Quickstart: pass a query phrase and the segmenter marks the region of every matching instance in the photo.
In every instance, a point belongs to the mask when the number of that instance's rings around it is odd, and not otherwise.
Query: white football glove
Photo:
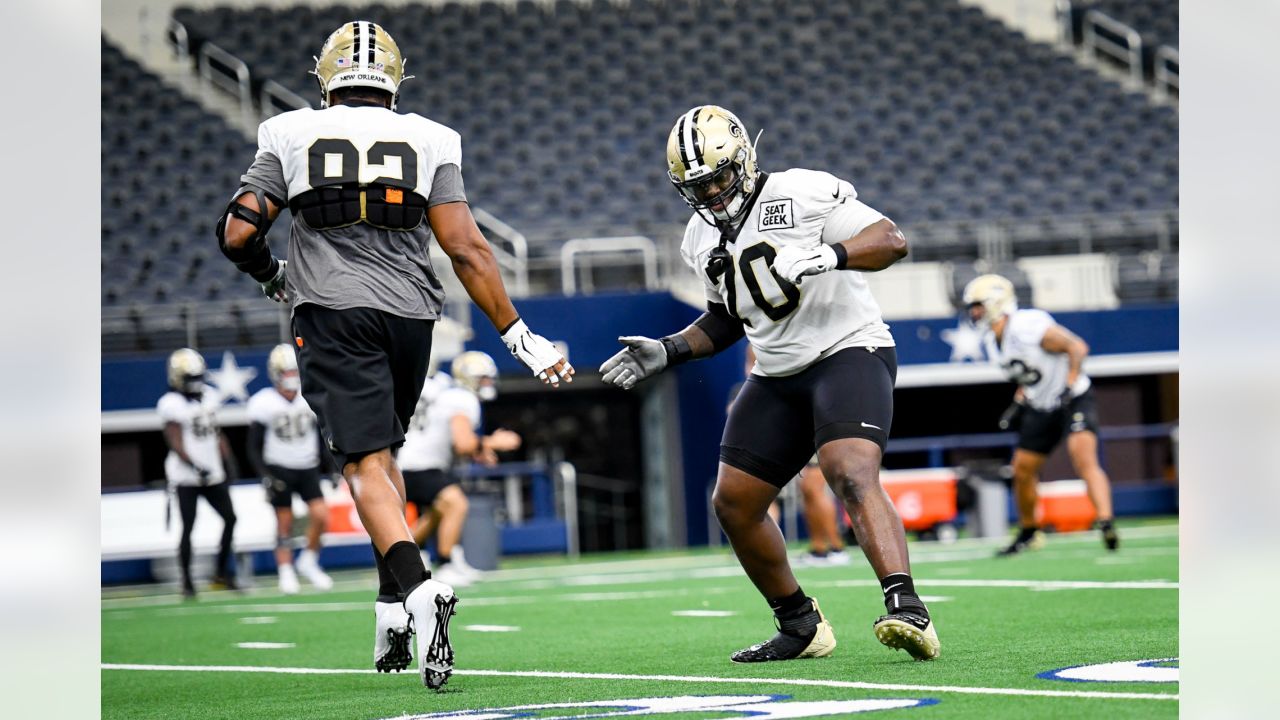
[[[532,333],[522,319],[518,319],[500,338],[514,356],[528,366],[539,379],[554,386],[558,386],[561,379],[571,383],[575,371],[566,359],[552,343],[542,336]]]
[[[667,352],[661,341],[639,336],[625,336],[618,339],[625,347],[602,364],[600,368],[605,383],[611,384],[623,389],[629,389],[637,383],[662,371],[668,364]]]
[[[782,247],[778,252],[773,262],[773,268],[779,276],[794,284],[800,284],[805,276],[827,272],[834,269],[837,263],[837,256],[831,245],[820,244],[815,247],[807,248],[790,245]]]
[[[269,280],[265,282],[261,282],[260,286],[265,296],[277,302],[288,302],[286,290],[286,272],[287,260],[280,260],[278,269],[275,275]]]

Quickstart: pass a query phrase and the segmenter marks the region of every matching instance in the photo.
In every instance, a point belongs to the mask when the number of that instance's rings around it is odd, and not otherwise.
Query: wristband
[[[681,334],[676,334],[663,337],[660,341],[666,353],[667,362],[667,366],[670,367],[685,363],[693,358],[693,353],[686,339]]]
[[[848,257],[848,252],[842,243],[837,242],[830,245],[835,254],[836,261],[834,269],[839,270],[845,269]]]

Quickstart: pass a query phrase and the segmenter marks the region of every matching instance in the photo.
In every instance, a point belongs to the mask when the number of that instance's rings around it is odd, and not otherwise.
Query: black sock
[[[766,600],[778,618],[789,617],[809,610],[808,598],[800,587],[793,594],[779,598],[774,598]]]
[[[379,587],[377,602],[395,602],[403,599],[399,595],[400,589],[395,577],[391,572],[382,554],[373,545],[372,549],[378,573]]]
[[[393,544],[384,555],[385,563],[396,581],[400,592],[406,595],[415,587],[422,582],[430,578],[430,574],[425,567],[418,546],[410,541],[400,541]]]
[[[1098,521],[1098,525],[1099,529],[1104,531],[1112,529],[1113,525],[1113,519],[1107,519]]]
[[[447,564],[451,562],[451,555],[438,555],[437,559],[440,565]]]
[[[1032,525],[1030,526],[1020,526],[1019,530],[1018,539],[1023,540],[1029,539],[1036,532],[1040,529],[1038,525]]]
[[[928,617],[928,612],[923,602],[916,593],[913,580],[909,574],[903,573],[892,573],[880,579],[885,605],[888,612],[893,613],[905,611]]]

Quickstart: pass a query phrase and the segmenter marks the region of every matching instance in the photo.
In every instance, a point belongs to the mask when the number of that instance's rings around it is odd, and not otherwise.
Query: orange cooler
[[[881,471],[879,479],[895,506],[903,522],[904,528],[909,531],[928,530],[939,524],[954,521],[957,513],[957,497],[956,484],[958,479],[955,470],[950,468]]]
[[[1038,522],[1042,527],[1053,526],[1057,532],[1067,532],[1089,530],[1096,517],[1096,510],[1088,498],[1085,481],[1078,479],[1044,482],[1039,483],[1036,513]]]

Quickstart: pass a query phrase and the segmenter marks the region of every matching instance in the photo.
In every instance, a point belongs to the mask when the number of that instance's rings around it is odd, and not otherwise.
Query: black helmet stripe
[[[366,68],[370,68],[374,67],[375,61],[376,39],[376,31],[379,26],[367,21],[366,26],[368,34],[367,43],[367,51]]]
[[[361,31],[361,22],[352,22],[352,31],[354,35],[354,43],[352,55],[352,65],[355,66],[358,60],[362,46],[362,41],[363,35]]]
[[[702,166],[700,155],[700,142],[696,126],[702,107],[700,106],[692,109],[682,117],[678,131],[679,139],[679,146],[682,157],[688,169],[692,170]]]

